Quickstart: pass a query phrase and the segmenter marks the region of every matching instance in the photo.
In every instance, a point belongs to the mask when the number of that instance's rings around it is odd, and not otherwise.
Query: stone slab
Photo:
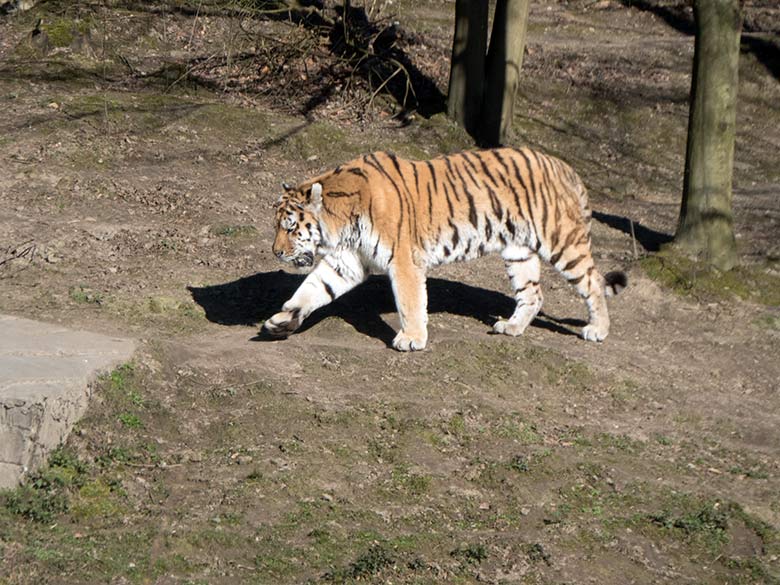
[[[49,452],[65,440],[73,426],[86,411],[90,394],[90,384],[98,374],[108,371],[131,358],[135,347],[135,341],[69,329],[59,326],[11,316],[0,315],[0,488],[14,487],[23,477],[44,463]]]

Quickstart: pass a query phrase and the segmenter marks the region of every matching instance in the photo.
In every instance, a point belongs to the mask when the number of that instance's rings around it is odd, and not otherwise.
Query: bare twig
[[[184,465],[181,463],[167,463],[163,462],[150,464],[135,463],[126,461],[121,463],[130,467],[143,468],[155,468],[164,469],[174,467],[178,467]]]
[[[163,93],[167,93],[176,85],[181,81],[187,77],[194,71],[199,67],[204,66],[211,61],[217,56],[217,53],[214,53],[202,61],[199,61],[187,68],[179,77],[166,87]]]
[[[629,218],[630,227],[630,231],[632,240],[633,250],[633,256],[635,260],[638,258],[637,246],[634,227],[634,222],[630,219]]]
[[[404,70],[402,66],[399,66],[392,74],[383,81],[371,95],[368,101],[368,107],[371,107],[376,96],[396,75]]]
[[[191,50],[193,40],[198,19],[202,5],[202,0],[199,0],[198,6],[196,12],[193,22],[192,26],[191,33],[188,44],[188,50]]]
[[[10,246],[4,251],[5,257],[0,260],[0,278],[7,278],[16,274],[28,268],[34,262],[37,246],[33,240],[28,240],[15,246]],[[26,263],[18,270],[2,275],[2,271],[10,267],[14,262],[22,259]]]

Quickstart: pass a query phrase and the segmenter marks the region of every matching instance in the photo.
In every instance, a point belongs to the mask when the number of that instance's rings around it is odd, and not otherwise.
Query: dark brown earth
[[[512,144],[529,144],[571,162],[591,189],[596,257],[602,270],[627,269],[631,286],[610,303],[613,330],[604,344],[585,343],[576,336],[586,312],[571,288],[556,274],[544,273],[545,312],[520,339],[488,335],[494,319],[513,310],[502,265],[496,258],[441,268],[430,274],[430,349],[408,356],[388,348],[398,324],[388,283],[380,276],[311,318],[301,332],[284,341],[266,342],[256,333],[303,279],[270,255],[272,206],[282,181],[296,182],[374,148],[420,158],[473,146],[443,115],[399,113],[392,96],[378,95],[366,111],[371,92],[365,79],[298,108],[343,72],[331,68],[325,40],[284,22],[174,11],[102,10],[97,4],[45,2],[26,14],[0,21],[0,311],[141,339],[138,358],[96,384],[93,406],[50,467],[19,490],[0,495],[0,583],[282,583],[323,582],[428,583],[780,583],[780,300],[778,225],[780,221],[780,108],[778,10],[771,2],[749,4],[741,63],[734,192],[735,221],[742,268],[713,280],[695,263],[685,272],[672,253],[653,255],[674,231],[680,201],[693,41],[688,10],[679,2],[545,2],[534,2]],[[405,31],[398,44],[430,85],[419,110],[436,110],[436,91],[445,92],[453,2],[404,1],[379,7]],[[293,58],[286,68],[254,41],[259,35],[317,44],[311,64]],[[40,16],[49,39],[45,55],[29,35]],[[250,49],[256,53],[238,64],[225,58]],[[187,70],[198,56],[219,64]]]

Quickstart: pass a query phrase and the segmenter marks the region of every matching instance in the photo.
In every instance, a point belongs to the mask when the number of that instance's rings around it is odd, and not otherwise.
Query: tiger
[[[495,333],[519,337],[541,310],[543,298],[540,286],[541,258],[550,264],[573,285],[588,307],[588,322],[580,332],[585,341],[603,341],[611,328],[605,297],[615,295],[627,285],[625,272],[598,273],[591,252],[591,217],[586,188],[577,173],[561,159],[527,148],[502,147],[493,149],[466,151],[426,160],[406,160],[388,152],[375,152],[352,160],[295,187],[285,184],[274,214],[276,231],[272,251],[278,259],[302,268],[312,267],[317,256],[321,259],[279,311],[264,322],[263,329],[273,337],[286,337],[297,329],[312,312],[347,293],[374,272],[388,274],[400,319],[400,328],[391,345],[399,351],[423,350],[428,342],[426,272],[431,267],[500,252],[513,290],[516,306],[511,317],[498,319],[492,327]]]

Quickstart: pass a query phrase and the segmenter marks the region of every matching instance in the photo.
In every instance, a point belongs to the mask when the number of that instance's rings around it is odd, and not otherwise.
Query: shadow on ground
[[[420,44],[424,41],[415,34],[407,32],[386,19],[372,20],[365,7],[346,5],[334,7],[335,19],[327,14],[325,3],[320,0],[300,0],[293,5],[276,0],[260,0],[251,5],[221,7],[192,2],[167,3],[127,1],[123,2],[125,9],[160,14],[175,12],[188,17],[212,16],[284,21],[315,31],[327,41],[320,46],[327,48],[333,58],[329,63],[322,62],[321,71],[305,80],[305,85],[311,93],[302,99],[301,114],[307,116],[316,108],[329,100],[341,85],[340,80],[348,85],[353,76],[362,77],[368,84],[372,92],[385,91],[403,111],[414,110],[427,118],[444,111],[446,104],[445,97],[437,85],[436,80],[424,73],[402,47],[404,43],[408,45]],[[222,64],[246,60],[258,61],[258,54],[252,52],[234,55],[198,57],[187,62],[182,77],[191,82],[216,91],[225,90],[224,84],[209,79],[194,72],[198,62],[213,61]],[[246,91],[253,88],[239,84],[235,89]],[[286,81],[286,85],[297,86],[296,79]],[[281,43],[277,50],[283,50],[285,43]],[[301,57],[297,54],[290,59]]]
[[[663,244],[670,242],[673,238],[671,235],[648,228],[634,221],[633,230],[635,238],[646,251],[653,252],[657,252]],[[594,219],[602,223],[627,234],[631,236],[631,220],[625,217],[594,211],[592,215]]]
[[[257,326],[279,310],[284,302],[291,297],[306,276],[301,274],[291,274],[281,271],[259,273],[227,283],[203,287],[189,287],[193,300],[203,308],[209,321],[223,325]],[[382,276],[372,276],[362,285],[313,314],[306,321],[300,331],[304,331],[328,317],[333,316],[343,319],[361,333],[380,340],[390,347],[396,332],[380,316],[395,312],[396,308],[389,280]],[[507,295],[495,291],[438,278],[428,278],[428,313],[448,313],[473,318],[490,327],[499,317],[511,315],[515,307],[515,301]],[[542,313],[531,325],[565,335],[578,335],[570,327],[581,327],[585,322],[575,319],[558,319]],[[272,339],[261,334],[255,340],[264,341]]]
[[[740,39],[741,52],[753,53],[759,62],[763,64],[767,71],[777,79],[780,79],[780,43],[771,35],[772,31],[761,27],[759,23],[749,18],[743,9],[743,32]],[[690,7],[690,3],[681,1],[666,3],[655,2],[651,0],[619,0],[624,6],[644,11],[651,12],[665,21],[669,26],[686,35],[696,35],[696,25],[693,12]]]

